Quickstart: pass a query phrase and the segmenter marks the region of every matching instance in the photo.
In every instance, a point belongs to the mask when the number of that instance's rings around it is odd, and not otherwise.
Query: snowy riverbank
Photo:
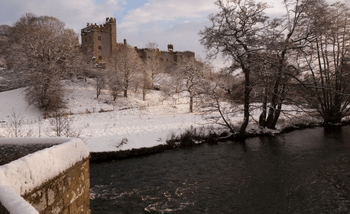
[[[92,79],[87,82],[82,82],[78,81],[74,83],[70,82],[66,83],[68,91],[65,97],[67,104],[66,112],[72,114],[68,117],[72,122],[72,129],[76,132],[80,132],[80,137],[85,143],[90,152],[97,152],[114,151],[134,149],[146,147],[152,147],[165,144],[172,133],[179,134],[191,128],[208,127],[224,130],[216,125],[210,124],[200,114],[192,113],[187,113],[189,108],[185,98],[177,100],[163,100],[160,91],[152,91],[146,96],[146,101],[142,101],[141,93],[134,93],[130,91],[128,98],[118,97],[116,101],[112,101],[111,97],[106,90],[96,100],[95,90]],[[27,104],[23,93],[25,89],[17,89],[0,93],[1,106],[0,109],[0,136],[7,137],[8,133],[8,128],[7,124],[11,121],[11,111],[19,114],[25,124],[21,127],[21,136],[39,137],[54,137],[55,133],[50,124],[49,119],[43,119],[40,112],[32,106]],[[239,123],[242,117],[240,114],[237,114],[235,122]],[[248,129],[256,129],[256,125],[252,124]],[[259,112],[252,112],[257,116]],[[120,145],[123,140],[126,144]]]

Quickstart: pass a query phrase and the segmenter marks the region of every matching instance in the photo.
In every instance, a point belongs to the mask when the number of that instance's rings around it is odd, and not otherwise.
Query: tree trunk
[[[97,88],[96,93],[97,99],[99,97],[100,93],[100,89]]]
[[[124,84],[125,82],[124,96],[124,97],[128,97],[127,94],[129,84],[129,80],[130,79],[126,78]]]
[[[266,121],[267,105],[267,87],[264,87],[263,98],[262,113],[260,114],[259,121],[259,126],[264,127],[266,127]]]
[[[341,108],[342,96],[341,87],[342,89],[341,82],[341,76],[342,69],[340,69],[340,72],[337,68],[336,70],[336,77],[335,86],[334,99],[334,103],[331,110],[334,118],[334,123],[340,123],[341,121]]]
[[[324,124],[326,125],[340,123],[342,118],[340,112],[336,109],[338,108],[334,108],[330,109],[327,109],[324,114],[323,116],[324,120]]]
[[[279,75],[276,80],[274,85],[272,97],[270,105],[266,122],[266,127],[270,129],[273,129],[274,125],[273,125],[275,118],[276,108],[279,91],[279,87],[280,77]]]
[[[143,101],[145,101],[146,93],[145,89],[143,89],[142,93],[143,91]]]
[[[275,111],[273,120],[271,124],[268,128],[271,129],[275,129],[275,127],[278,121],[280,114],[282,106],[282,102],[280,103],[279,103]]]
[[[128,97],[127,94],[127,89],[125,89],[124,92],[124,97]]]
[[[249,69],[245,69],[245,81],[244,98],[244,118],[240,128],[239,134],[241,135],[245,135],[245,132],[248,125],[249,119],[249,112],[250,98],[249,100],[250,92],[250,81],[249,77],[250,75],[250,71]]]
[[[286,85],[284,84],[282,84],[281,92],[280,92],[278,105],[276,109],[275,108],[274,116],[272,122],[268,128],[273,129],[275,129],[276,124],[277,124],[281,111],[282,107],[282,105],[284,98],[285,89]]]
[[[193,113],[193,98],[194,97],[190,96],[190,100],[189,109],[190,113]]]

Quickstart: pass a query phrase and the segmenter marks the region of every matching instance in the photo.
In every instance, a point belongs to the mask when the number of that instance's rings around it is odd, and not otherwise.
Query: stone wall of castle
[[[159,51],[159,49],[155,50],[158,52],[158,56],[161,63],[161,67],[165,69],[165,71],[170,71],[176,67],[176,65],[183,63],[188,60],[192,60],[195,59],[195,53],[190,51],[178,52],[174,52],[173,49],[174,45],[170,44],[168,46],[168,51]],[[146,48],[141,49],[137,48],[136,48],[135,49],[138,53],[141,59],[145,61],[148,56],[147,57],[147,52],[150,50]]]
[[[125,38],[123,43],[117,43],[116,28],[116,18],[106,18],[106,22],[102,25],[92,24],[88,23],[86,27],[81,30],[82,44],[82,50],[86,53],[91,51],[96,59],[97,63],[106,62],[112,53],[116,52],[118,47],[123,45],[127,45]],[[157,50],[159,53],[159,58],[161,62],[163,68],[167,70],[171,70],[178,64],[180,64],[187,60],[191,59],[195,59],[195,53],[190,51],[179,52],[175,52],[173,44],[168,44],[168,51],[161,51]],[[141,59],[145,60],[148,56],[147,55],[147,48],[140,49],[135,46],[135,49],[138,53]]]
[[[117,46],[116,39],[116,18],[106,18],[106,22],[102,25],[93,24],[87,23],[87,27],[83,28],[81,31],[82,50],[86,53],[91,51],[96,58],[97,62],[104,62],[110,56],[112,52],[116,51]]]

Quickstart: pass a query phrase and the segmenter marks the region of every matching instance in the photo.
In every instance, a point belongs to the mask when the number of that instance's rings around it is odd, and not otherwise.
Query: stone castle
[[[99,63],[105,63],[107,58],[118,49],[119,46],[124,45],[128,45],[125,38],[123,43],[117,43],[116,24],[116,18],[106,18],[106,23],[98,25],[95,23],[93,24],[87,23],[87,26],[81,30],[81,35],[82,49],[85,53],[90,51],[94,56],[98,64]],[[190,51],[178,52],[174,50],[174,46],[169,43],[167,51],[161,51],[157,50],[160,54],[160,60],[163,66],[166,70],[170,69],[187,59],[195,59],[195,53]],[[143,60],[147,59],[147,48],[140,49],[135,46],[135,49]]]

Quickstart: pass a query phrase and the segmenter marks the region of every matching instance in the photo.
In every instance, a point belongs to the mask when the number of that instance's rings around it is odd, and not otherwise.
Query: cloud
[[[161,22],[165,23],[185,18],[186,20],[191,19],[206,19],[208,14],[214,12],[217,8],[214,4],[214,0],[179,0],[175,1],[163,0],[153,0],[139,8],[132,10],[124,17],[122,23],[118,26],[131,32],[136,31],[142,28],[141,25],[150,23],[155,22]]]
[[[67,27],[72,28],[79,33],[81,28],[85,27],[87,22],[104,23],[106,17],[112,17],[115,11],[120,10],[119,4],[123,4],[121,0],[111,0],[99,1],[97,2],[93,0],[61,0],[57,1],[45,0],[0,0],[0,23],[11,25],[16,20],[17,20],[26,13],[33,13],[39,16],[46,15],[56,17],[66,24]]]

